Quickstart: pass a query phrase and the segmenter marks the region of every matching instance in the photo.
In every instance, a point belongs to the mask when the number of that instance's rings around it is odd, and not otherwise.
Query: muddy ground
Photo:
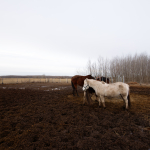
[[[123,104],[122,99],[106,98],[106,109],[98,108],[98,102],[93,101],[90,106],[87,103],[84,107],[82,104],[83,93],[80,87],[79,92],[79,97],[72,95],[72,89],[70,84],[56,83],[33,83],[29,84],[0,85],[0,150],[18,150],[22,149],[29,150],[46,150],[67,149],[74,150],[78,149],[103,150],[129,150],[150,150],[150,86],[131,85],[131,107],[127,112],[122,109]]]

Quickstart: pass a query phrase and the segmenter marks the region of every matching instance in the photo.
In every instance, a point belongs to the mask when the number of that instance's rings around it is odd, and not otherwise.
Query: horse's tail
[[[131,107],[130,94],[130,92],[129,92],[127,97],[128,101],[128,106]]]
[[[75,89],[73,82],[71,80],[72,88]]]

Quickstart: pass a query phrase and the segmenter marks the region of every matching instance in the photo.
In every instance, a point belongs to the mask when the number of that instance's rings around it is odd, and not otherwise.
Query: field
[[[28,78],[30,77],[26,78],[20,78],[14,77],[16,78],[0,78],[0,84],[9,84],[24,83],[44,83],[42,82],[46,83],[48,82],[57,83],[61,83],[59,82],[64,83],[71,83],[71,79],[69,78],[52,78],[44,77],[46,78],[40,77],[34,78],[36,77]]]
[[[91,105],[82,105],[83,95],[81,88],[78,89],[79,93],[79,97],[72,95],[72,88],[70,83],[21,83],[17,84],[6,84],[0,85],[0,150],[18,150],[22,149],[29,150],[41,150],[71,149],[87,149],[94,150],[96,149],[107,150],[105,149],[114,150],[149,150],[150,148],[150,86],[135,84],[130,85],[131,93],[131,107],[128,111],[122,110],[123,103],[121,99],[115,98],[106,98],[106,109],[98,108],[98,102],[92,101]]]

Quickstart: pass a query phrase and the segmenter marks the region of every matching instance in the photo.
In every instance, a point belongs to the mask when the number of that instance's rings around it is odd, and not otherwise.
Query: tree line
[[[88,62],[86,68],[82,71],[77,71],[79,75],[80,74],[84,75],[87,74],[91,74],[92,76],[99,77],[103,76],[116,79],[120,77],[123,78],[124,78],[125,82],[131,82],[146,83],[150,83],[150,55],[149,57],[146,53],[142,53],[140,54],[130,55],[119,57],[115,57],[110,60],[106,58],[106,59],[100,56],[98,57],[97,61],[93,62],[92,63],[90,59]]]

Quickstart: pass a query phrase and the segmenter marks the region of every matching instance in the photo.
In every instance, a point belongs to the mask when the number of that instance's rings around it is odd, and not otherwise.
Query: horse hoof
[[[106,109],[106,107],[103,108]]]
[[[127,110],[126,109],[123,105],[123,110]]]

